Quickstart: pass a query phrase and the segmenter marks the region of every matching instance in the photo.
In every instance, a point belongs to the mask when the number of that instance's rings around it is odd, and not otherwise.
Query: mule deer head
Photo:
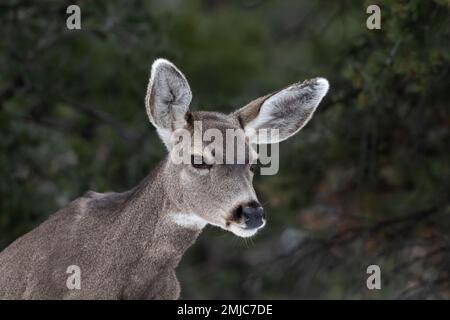
[[[209,224],[222,228],[242,237],[252,236],[266,224],[264,210],[259,203],[252,184],[253,174],[253,165],[256,155],[254,144],[271,144],[280,142],[296,134],[309,121],[320,102],[327,92],[329,87],[328,81],[322,77],[291,85],[286,88],[259,98],[253,101],[229,115],[213,112],[190,112],[192,93],[186,77],[169,61],[160,58],[153,63],[145,102],[148,116],[168,150],[169,156],[178,151],[175,145],[177,132],[183,130],[193,137],[198,136],[202,137],[208,129],[213,129],[222,133],[226,138],[226,131],[232,129],[239,133],[231,140],[225,138],[222,151],[213,153],[202,139],[200,147],[193,145],[187,157],[188,163],[176,163],[168,161],[166,171],[169,175],[166,194],[182,213],[174,215],[175,222],[182,225],[195,225],[202,226]],[[234,143],[246,146],[243,156],[244,163],[222,161],[227,151],[234,148]],[[259,135],[263,130],[276,129],[278,134],[275,138],[266,134]],[[200,127],[193,125],[200,122]]]
[[[258,154],[254,144],[272,144],[284,140],[298,132],[309,120],[328,89],[328,80],[319,78],[296,84],[258,99],[229,115],[213,112],[189,112],[192,95],[186,77],[171,62],[161,59],[154,61],[146,98],[147,115],[170,153],[152,173],[133,189],[120,193],[111,192],[102,194],[91,191],[74,200],[32,231],[18,239],[0,253],[0,299],[22,298],[29,299],[174,299],[179,297],[180,287],[174,271],[188,247],[192,245],[206,224],[218,226],[242,237],[252,236],[265,225],[265,216],[252,185],[252,166]],[[80,290],[71,290],[65,287],[67,266],[77,265],[84,274]],[[185,162],[174,161],[181,149]],[[212,131],[219,144],[209,144]],[[267,129],[276,129],[278,134],[264,134]],[[245,146],[235,154],[235,145]],[[230,140],[227,135],[229,131],[235,133]],[[180,136],[189,143],[179,143]],[[190,148],[179,148],[186,145]]]

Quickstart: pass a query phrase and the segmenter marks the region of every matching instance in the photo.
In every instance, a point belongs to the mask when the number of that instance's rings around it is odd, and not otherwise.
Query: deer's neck
[[[167,176],[165,172],[165,161],[163,161],[156,170],[137,187],[131,191],[129,198],[115,220],[115,231],[110,240],[116,243],[120,243],[121,258],[119,263],[128,266],[132,265],[133,270],[127,270],[143,281],[148,281],[161,270],[170,270],[176,267],[187,249],[193,244],[202,230],[205,224],[187,219],[183,224],[183,218],[191,216],[180,210],[177,206],[167,195]]]

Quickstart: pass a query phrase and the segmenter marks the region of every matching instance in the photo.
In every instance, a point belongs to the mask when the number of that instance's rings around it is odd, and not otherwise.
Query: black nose
[[[252,229],[260,227],[264,222],[263,220],[265,217],[263,206],[262,208],[259,203],[255,202],[250,202],[250,203],[242,207],[242,213],[246,226],[247,229]]]

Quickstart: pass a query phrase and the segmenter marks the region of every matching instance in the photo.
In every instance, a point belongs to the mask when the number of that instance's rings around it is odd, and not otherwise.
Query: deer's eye
[[[250,171],[254,173],[257,169],[257,164],[251,164],[250,167]]]
[[[212,164],[209,164],[204,161],[203,157],[191,155],[191,164],[194,168],[199,169],[210,169],[212,166]]]

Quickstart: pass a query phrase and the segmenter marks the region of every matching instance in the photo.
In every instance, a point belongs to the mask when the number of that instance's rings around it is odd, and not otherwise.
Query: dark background
[[[328,78],[332,87],[312,120],[298,136],[280,144],[281,167],[277,176],[256,177],[256,188],[269,216],[268,226],[255,237],[247,241],[209,226],[189,251],[178,269],[183,298],[323,298],[356,299],[363,298],[450,299],[450,208],[449,204],[450,170],[449,134],[450,120],[450,2],[446,0],[424,1],[237,1],[44,1],[6,0],[0,4],[0,249],[30,230],[58,209],[90,189],[102,192],[128,190],[144,178],[164,155],[165,151],[145,113],[144,98],[151,62],[158,57],[169,58],[186,74],[194,94],[193,109],[232,111],[253,99],[294,82],[317,76]],[[366,288],[366,267],[372,264],[380,265],[382,274],[382,289],[371,291]],[[81,30],[66,30],[66,6],[76,2],[81,8]],[[366,9],[371,3],[381,6],[382,30],[368,30]]]

